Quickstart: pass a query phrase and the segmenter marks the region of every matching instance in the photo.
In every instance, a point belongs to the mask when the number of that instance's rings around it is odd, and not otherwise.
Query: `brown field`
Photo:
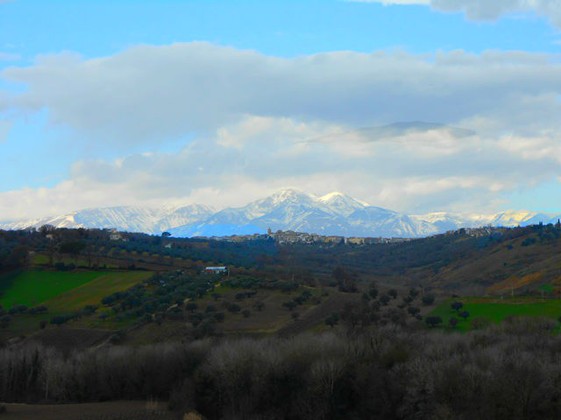
[[[561,267],[561,241],[556,241],[525,247],[521,245],[525,237],[512,239],[498,245],[491,252],[482,252],[475,258],[458,259],[445,266],[436,274],[430,274],[424,273],[424,275],[432,278],[429,282],[434,287],[438,289],[459,291],[463,294],[475,296],[489,292],[500,293],[492,289],[497,288],[502,292],[510,290],[513,285],[515,290],[530,287],[534,288],[544,283],[555,284],[558,280]],[[539,272],[539,278],[534,276]]]
[[[116,401],[112,402],[73,404],[45,405],[39,404],[6,404],[7,412],[0,414],[1,420],[31,420],[35,419],[44,420],[147,420],[153,419],[160,420],[173,420],[182,418],[180,414],[173,413],[168,410],[165,403],[160,403],[140,401]]]
[[[528,274],[522,277],[512,276],[501,282],[496,283],[488,288],[487,291],[488,293],[509,291],[515,289],[519,289],[530,284],[538,282],[542,280],[543,274],[539,272],[535,273]]]
[[[126,333],[123,344],[136,346],[137,345],[147,345],[162,342],[170,342],[181,341],[190,337],[191,325],[184,321],[167,320],[160,325],[156,323],[150,323],[131,328]]]
[[[48,347],[54,347],[62,351],[68,351],[84,349],[101,344],[113,333],[111,331],[103,330],[75,328],[70,328],[66,326],[49,326],[48,328],[39,331],[28,338],[28,340],[39,343]]]

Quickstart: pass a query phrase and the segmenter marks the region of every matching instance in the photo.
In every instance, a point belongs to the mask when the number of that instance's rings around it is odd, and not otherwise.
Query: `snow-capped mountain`
[[[441,212],[422,215],[406,215],[367,204],[342,193],[334,192],[320,197],[291,189],[280,191],[264,199],[255,201],[243,207],[223,209],[201,223],[188,224],[169,230],[174,236],[215,236],[236,234],[263,233],[269,230],[289,230],[327,235],[389,237],[422,237],[457,229],[462,227],[501,226],[511,226],[524,225],[542,222],[547,223],[558,220],[551,216],[529,212],[507,212],[489,215],[473,214],[458,214]]]
[[[167,209],[155,209],[142,207],[122,206],[116,207],[87,209],[60,216],[43,218],[39,219],[0,223],[0,229],[24,229],[30,227],[37,228],[44,225],[52,225],[58,228],[112,228],[123,231],[153,233],[158,234],[173,227],[204,220],[214,213],[213,209],[207,206],[199,205],[191,205],[182,207]]]
[[[157,234],[167,231],[177,237],[208,236],[223,236],[237,234],[265,233],[269,230],[289,230],[327,235],[385,237],[421,237],[466,227],[527,225],[538,223],[555,223],[560,216],[524,211],[518,212],[510,211],[494,214],[466,214],[439,212],[417,215],[407,215],[367,204],[342,193],[334,192],[320,197],[292,189],[286,189],[238,208],[227,208],[216,212],[208,206],[195,204],[179,207],[155,209],[129,206],[87,209],[60,216],[6,223],[0,223],[0,229],[21,229],[49,224],[56,227],[113,228],[124,231],[141,232]]]

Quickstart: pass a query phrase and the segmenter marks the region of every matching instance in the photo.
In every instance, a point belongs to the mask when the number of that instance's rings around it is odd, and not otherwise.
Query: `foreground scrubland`
[[[186,343],[169,343],[138,347],[115,346],[65,354],[40,346],[14,346],[0,350],[0,399],[9,402],[85,402],[125,399],[146,400],[152,398],[169,400],[170,408],[183,412],[194,409],[209,418],[325,419],[338,418],[404,419],[409,418],[504,419],[557,418],[561,417],[561,336],[551,334],[556,325],[546,319],[513,318],[497,326],[464,334],[455,334],[406,329],[393,325],[361,331],[301,335],[291,338],[239,339],[208,339]]]

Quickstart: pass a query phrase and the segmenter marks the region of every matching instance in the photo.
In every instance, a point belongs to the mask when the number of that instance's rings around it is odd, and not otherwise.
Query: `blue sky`
[[[442,0],[379,1],[62,1],[0,0],[0,220],[41,216],[97,206],[203,202],[219,207],[241,204],[284,187],[295,187],[317,194],[340,189],[374,205],[410,212],[449,211],[490,212],[508,208],[561,212],[560,154],[561,12],[544,0]],[[442,124],[429,130],[422,123],[389,133],[379,127],[410,121]]]

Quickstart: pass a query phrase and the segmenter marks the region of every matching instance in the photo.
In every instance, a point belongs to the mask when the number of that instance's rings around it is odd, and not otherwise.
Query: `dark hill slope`
[[[283,249],[279,256],[281,264],[292,264],[311,271],[320,276],[329,276],[335,267],[341,266],[365,280],[374,280],[389,285],[418,286],[429,287],[453,293],[482,294],[500,292],[504,289],[528,287],[535,288],[544,283],[561,286],[561,230],[550,225],[544,226],[537,225],[531,227],[504,229],[484,229],[467,233],[462,230],[453,233],[405,242],[354,247],[345,245],[328,248],[304,246],[293,246]]]

